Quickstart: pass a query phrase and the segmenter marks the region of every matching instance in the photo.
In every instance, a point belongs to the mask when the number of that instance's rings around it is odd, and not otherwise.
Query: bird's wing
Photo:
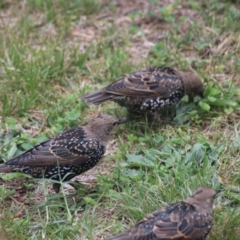
[[[208,234],[211,228],[212,224],[212,218],[209,214],[205,214],[195,213],[195,214],[190,216],[186,216],[183,220],[179,226],[178,230],[181,234],[185,236],[186,239],[199,239]]]
[[[151,240],[157,240],[156,235],[153,231],[153,230],[155,223],[156,217],[153,212],[153,214],[148,215],[147,217],[140,221],[134,226],[131,229],[124,233],[110,238],[109,240]]]
[[[80,127],[73,129],[71,129],[63,133],[58,135],[54,138],[50,139],[39,144],[19,156],[14,158],[6,163],[7,165],[30,166],[40,167],[45,166],[68,165],[76,165],[78,166],[83,164],[87,161],[90,154],[97,149],[99,149],[99,141],[92,139],[85,139],[84,133]]]
[[[146,70],[139,71],[133,72],[129,74],[108,86],[104,91],[108,93],[121,96],[142,97],[159,97],[166,98],[170,97],[171,93],[175,92],[178,89],[182,87],[182,81],[173,69],[160,67],[153,67],[155,68],[150,68]]]
[[[196,212],[194,206],[181,202],[177,204],[173,205],[167,210],[172,212],[169,214],[165,214],[158,218],[158,220],[154,226],[153,231],[157,237],[157,239],[171,239],[175,240],[186,239],[199,239],[204,236],[207,235],[210,230],[212,224],[212,220],[210,215],[205,214],[201,214]]]
[[[127,239],[132,240],[132,239],[139,240],[154,240],[163,239],[168,240],[173,238],[169,238],[175,235],[177,235],[177,224],[176,222],[172,222],[165,210],[166,209],[162,209],[160,210],[155,212],[149,215],[139,222],[127,232],[111,238],[108,240],[123,240]],[[162,224],[162,226],[158,226],[158,224]]]
[[[152,234],[153,234],[157,237],[154,239],[164,239],[162,240],[170,239],[174,239],[179,240],[183,239],[183,235],[178,231],[178,226],[180,218],[178,214],[174,216],[173,215],[172,213],[169,213],[169,207],[168,207],[164,210],[166,211],[157,211],[152,214],[156,217],[155,218],[154,225],[152,230]],[[172,209],[174,212],[174,210],[175,205]]]

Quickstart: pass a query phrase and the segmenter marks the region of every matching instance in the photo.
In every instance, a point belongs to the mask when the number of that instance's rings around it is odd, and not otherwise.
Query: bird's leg
[[[97,191],[94,189],[92,189],[87,186],[88,185],[83,184],[76,180],[68,182],[69,186],[70,185],[77,191],[81,190],[81,193],[82,191],[85,195],[86,193],[89,194],[94,193]],[[79,196],[79,193],[78,194]]]
[[[177,115],[177,108],[176,107],[178,106],[175,105],[169,108],[169,115],[172,122]]]
[[[80,182],[76,180],[74,181],[64,182],[66,183],[73,187],[77,192],[79,189],[84,189],[85,185],[80,183]],[[61,188],[61,183],[53,183],[53,190],[57,193],[59,193]]]
[[[81,184],[77,181],[71,181],[66,183],[70,185],[76,190],[78,190],[80,185],[83,185]],[[53,190],[57,193],[59,193],[60,192],[61,184],[59,183],[53,183]]]
[[[53,190],[57,193],[61,192],[60,191],[61,184],[57,183],[53,183]]]

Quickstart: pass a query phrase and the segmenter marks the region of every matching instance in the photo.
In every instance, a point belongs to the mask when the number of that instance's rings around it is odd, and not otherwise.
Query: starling
[[[94,93],[88,95],[83,98],[87,103],[91,103],[98,105],[108,100],[116,102],[121,106],[126,107],[130,112],[139,113],[150,113],[150,115],[157,114],[163,110],[176,105],[186,93],[190,99],[197,95],[203,96],[203,85],[199,77],[191,72],[183,72],[175,70],[169,67],[150,67],[152,68],[133,72],[128,74],[104,88]]]
[[[115,125],[123,123],[127,120],[125,119],[118,119],[110,115],[100,114],[91,120],[87,125],[75,127],[37,145],[19,156],[12,159],[4,164],[0,164],[0,173],[21,172],[30,175],[35,178],[43,178],[52,179],[58,181],[68,181],[74,177],[88,170],[96,165],[105,153],[106,148],[109,136]],[[59,192],[60,188],[60,183],[54,183],[53,187],[56,192]]]
[[[183,201],[171,204],[161,209],[154,212],[136,224],[136,225],[126,232],[117,236],[112,237],[108,240],[178,240],[204,240],[207,236],[211,229],[213,223],[212,218],[212,210],[214,198],[218,192],[210,188],[204,187],[199,187],[193,194],[192,196]]]

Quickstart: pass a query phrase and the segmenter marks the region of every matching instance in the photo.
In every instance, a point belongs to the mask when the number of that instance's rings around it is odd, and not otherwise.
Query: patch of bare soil
[[[28,193],[34,191],[34,188],[28,189],[26,185],[26,184],[30,184],[33,180],[22,177],[18,177],[20,178],[14,178],[9,181],[3,181],[0,177],[0,186],[4,189],[9,192],[6,197],[4,202],[4,206],[1,206],[2,209],[4,209],[6,205],[11,204],[14,211],[12,211],[13,215],[12,217],[15,218],[20,218],[25,216],[26,207],[27,208],[28,208],[30,204],[29,205]],[[13,203],[13,204],[10,203],[14,202]]]
[[[112,7],[104,7],[100,13],[89,18],[85,17],[81,17],[80,22],[73,26],[67,39],[67,43],[78,44],[80,51],[86,50],[89,44],[108,40],[112,40],[113,44],[116,39],[120,41],[127,37],[131,39],[126,48],[130,56],[129,61],[134,63],[134,65],[145,65],[146,59],[151,51],[151,48],[168,37],[172,24],[167,22],[162,15],[161,10],[163,8],[170,8],[175,18],[175,23],[180,24],[180,28],[179,35],[184,37],[188,32],[195,19],[197,19],[200,24],[203,20],[197,10],[190,9],[184,0],[181,5],[176,5],[174,1],[159,1],[159,3],[153,5],[150,1],[142,0],[129,1],[125,0],[117,0],[113,1],[103,1],[104,6],[109,6],[110,3]],[[196,56],[196,52],[195,49],[189,48],[182,51],[183,57],[189,57]],[[102,37],[102,33],[111,26],[114,27],[115,31],[112,36]],[[135,32],[130,32],[132,27],[136,27],[139,29]],[[183,17],[187,19],[184,21],[178,21]]]

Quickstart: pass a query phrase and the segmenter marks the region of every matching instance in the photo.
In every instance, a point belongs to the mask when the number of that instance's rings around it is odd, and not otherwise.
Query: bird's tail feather
[[[87,103],[93,103],[94,105],[98,105],[106,101],[111,99],[111,95],[107,93],[101,92],[103,91],[99,91],[88,95],[82,98],[85,100],[86,100]]]
[[[13,171],[13,166],[4,164],[0,164],[0,173],[9,173]]]
[[[117,235],[112,237],[106,240],[132,240],[133,238],[133,236],[126,233],[122,233],[124,234]]]

